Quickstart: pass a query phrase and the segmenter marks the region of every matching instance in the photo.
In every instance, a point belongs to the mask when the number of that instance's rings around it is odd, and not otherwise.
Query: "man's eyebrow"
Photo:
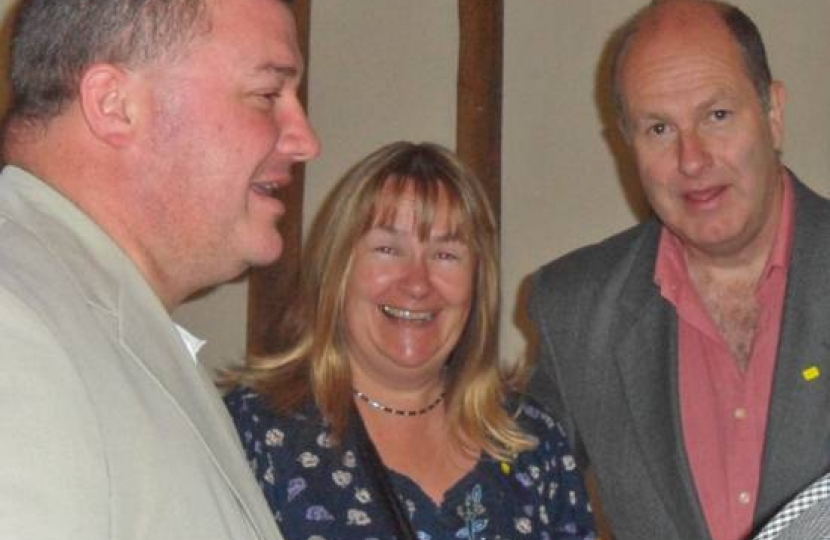
[[[711,108],[724,102],[729,102],[733,100],[733,97],[731,93],[723,91],[719,91],[711,97],[700,104],[699,109],[706,110]]]
[[[297,66],[276,64],[271,62],[266,62],[256,66],[254,70],[256,72],[260,72],[271,73],[277,76],[282,77],[296,78],[300,76],[301,70]]]

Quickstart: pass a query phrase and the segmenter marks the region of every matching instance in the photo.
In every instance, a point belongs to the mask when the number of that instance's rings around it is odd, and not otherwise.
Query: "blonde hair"
[[[499,296],[498,233],[494,217],[479,180],[447,149],[431,143],[394,142],[375,151],[351,168],[328,196],[313,225],[303,256],[301,289],[280,327],[280,340],[288,345],[276,355],[248,359],[247,367],[227,375],[224,382],[249,386],[261,394],[277,411],[290,412],[312,399],[338,438],[344,433],[352,405],[351,380],[344,324],[344,299],[356,244],[373,225],[392,222],[399,197],[405,190],[416,200],[416,223],[419,236],[428,237],[439,203],[445,200],[449,207],[453,235],[468,245],[477,259],[474,296],[469,319],[447,363],[446,402],[448,420],[460,446],[471,451],[483,449],[498,459],[509,459],[515,454],[536,445],[534,439],[522,431],[504,406],[509,393],[526,377],[524,366],[509,371],[499,365],[497,349]]]

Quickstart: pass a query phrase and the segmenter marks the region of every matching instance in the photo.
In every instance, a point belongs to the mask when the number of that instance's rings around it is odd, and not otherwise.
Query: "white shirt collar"
[[[197,356],[200,349],[205,345],[206,341],[193,335],[183,327],[177,324],[174,324],[182,340],[192,357],[194,362],[198,364],[199,361]]]

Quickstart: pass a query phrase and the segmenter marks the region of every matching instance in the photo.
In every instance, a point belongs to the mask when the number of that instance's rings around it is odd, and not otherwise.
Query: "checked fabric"
[[[778,537],[780,533],[793,523],[803,512],[818,502],[829,497],[830,497],[830,474],[827,474],[809,486],[791,501],[777,514],[772,519],[753,540],[772,540]]]

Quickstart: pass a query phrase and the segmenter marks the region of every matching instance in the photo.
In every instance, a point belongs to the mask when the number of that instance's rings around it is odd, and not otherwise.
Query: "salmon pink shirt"
[[[761,474],[767,418],[780,331],[793,232],[794,205],[791,180],[785,171],[783,181],[783,211],[770,256],[756,291],[761,311],[746,372],[741,371],[728,345],[709,315],[688,274],[680,240],[664,227],[661,235],[654,278],[663,297],[674,305],[678,315],[679,385],[683,437],[697,493],[712,536],[714,540],[744,540],[751,533]]]

